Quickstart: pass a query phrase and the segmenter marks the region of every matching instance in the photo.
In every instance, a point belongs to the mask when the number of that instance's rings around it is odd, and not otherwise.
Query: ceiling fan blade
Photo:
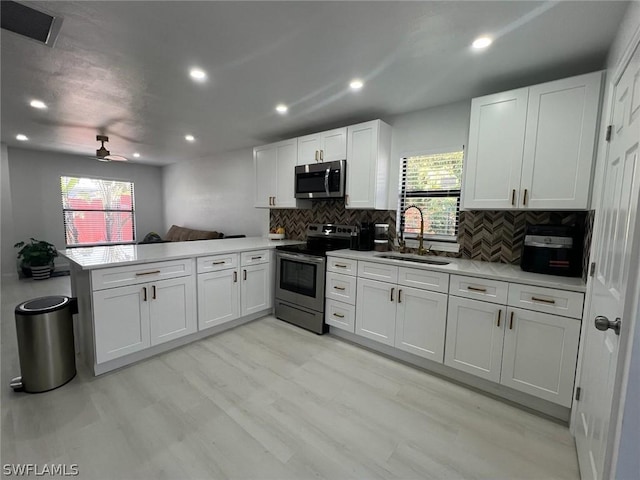
[[[120,155],[107,155],[107,156],[103,158],[107,161],[116,161],[125,162],[129,160],[125,157]]]

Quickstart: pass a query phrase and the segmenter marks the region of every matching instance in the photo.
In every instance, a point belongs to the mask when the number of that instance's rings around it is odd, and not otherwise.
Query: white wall
[[[2,225],[2,274],[15,273],[15,253],[12,244],[22,240],[26,241],[31,237],[46,240],[56,245],[59,250],[65,248],[65,242],[61,202],[60,183],[60,176],[65,175],[107,178],[119,180],[133,181],[135,190],[136,226],[137,238],[141,239],[148,231],[163,231],[162,168],[131,163],[101,162],[81,156],[8,147],[8,165],[13,218],[13,231],[4,231],[5,224],[4,211]],[[5,194],[5,185],[3,176],[3,197]],[[57,264],[65,263],[62,259]]]
[[[397,116],[385,119],[392,127],[391,162],[389,180],[389,202],[390,208],[395,209],[397,205],[398,193],[400,159],[408,155],[441,148],[460,148],[467,143],[470,117],[471,99],[461,102],[423,110]]]
[[[242,149],[218,155],[213,158],[202,159],[170,165],[163,168],[163,190],[166,201],[164,211],[165,231],[173,224],[193,228],[218,231],[227,235],[242,234],[249,236],[264,236],[268,231],[268,209],[254,209],[254,177],[252,149]]]

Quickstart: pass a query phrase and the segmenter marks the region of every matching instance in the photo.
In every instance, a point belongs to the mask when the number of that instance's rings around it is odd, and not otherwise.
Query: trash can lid
[[[22,303],[16,307],[15,312],[16,313],[31,315],[50,312],[62,309],[70,302],[70,298],[66,296],[48,296],[29,300]]]

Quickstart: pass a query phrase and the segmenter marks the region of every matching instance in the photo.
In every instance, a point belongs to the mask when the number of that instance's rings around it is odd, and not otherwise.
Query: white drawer
[[[257,250],[255,251],[241,252],[241,266],[246,266],[256,264],[266,263],[270,261],[270,250]]]
[[[326,300],[325,317],[325,323],[333,327],[343,329],[355,334],[355,306],[341,302],[328,299]]]
[[[360,261],[358,263],[358,276],[364,278],[380,281],[393,283],[397,283],[398,279],[398,267],[380,263]]]
[[[449,274],[405,267],[400,267],[398,274],[398,284],[405,286],[434,291],[442,293],[448,293],[449,289]]]
[[[201,257],[197,258],[197,273],[203,273],[228,269],[237,267],[239,262],[238,259],[238,254],[232,252],[232,254]]]
[[[480,300],[495,303],[506,305],[507,301],[508,289],[509,284],[505,282],[489,280],[481,278],[456,275],[451,275],[450,282],[449,294],[452,295]]]
[[[356,282],[357,278],[352,276],[339,274],[331,272],[327,272],[326,278],[325,297],[331,299],[347,303],[355,306],[356,294]]]
[[[539,287],[511,283],[509,286],[508,301],[508,305],[541,312],[548,313],[581,319],[582,315],[584,296],[582,293]]]
[[[180,260],[142,264],[130,266],[124,266],[95,270],[91,271],[92,290],[94,291],[123,286],[128,285],[132,285],[192,275],[194,259],[182,259]]]
[[[333,257],[327,257],[327,266],[326,268],[328,272],[332,272],[355,276],[357,273],[358,264],[357,260],[348,259]]]

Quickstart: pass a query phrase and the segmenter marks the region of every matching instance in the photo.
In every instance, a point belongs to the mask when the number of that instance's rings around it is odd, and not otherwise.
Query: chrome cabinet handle
[[[497,327],[500,327],[501,321],[501,316],[502,312],[500,308],[498,311],[497,323]]]
[[[145,287],[143,287],[143,301],[147,302],[147,288]]]
[[[323,150],[321,148],[320,153],[320,162],[323,162],[324,158]]]
[[[555,304],[555,300],[544,299],[542,298],[532,296],[530,300],[534,301],[551,304]]]
[[[152,299],[156,300],[154,299],[158,298],[156,296],[156,287],[154,284],[152,287]]]
[[[315,161],[318,162],[319,158],[319,152],[317,149],[315,152]]]
[[[394,300],[394,294],[395,288],[391,288],[390,293],[390,301],[393,302]]]
[[[468,286],[467,289],[473,291],[479,292],[483,292],[483,293],[487,292],[487,289],[485,288],[481,288],[470,286]]]
[[[159,270],[154,270],[156,271],[142,272],[135,273],[135,276],[143,276],[147,275],[158,274],[162,272]]]

